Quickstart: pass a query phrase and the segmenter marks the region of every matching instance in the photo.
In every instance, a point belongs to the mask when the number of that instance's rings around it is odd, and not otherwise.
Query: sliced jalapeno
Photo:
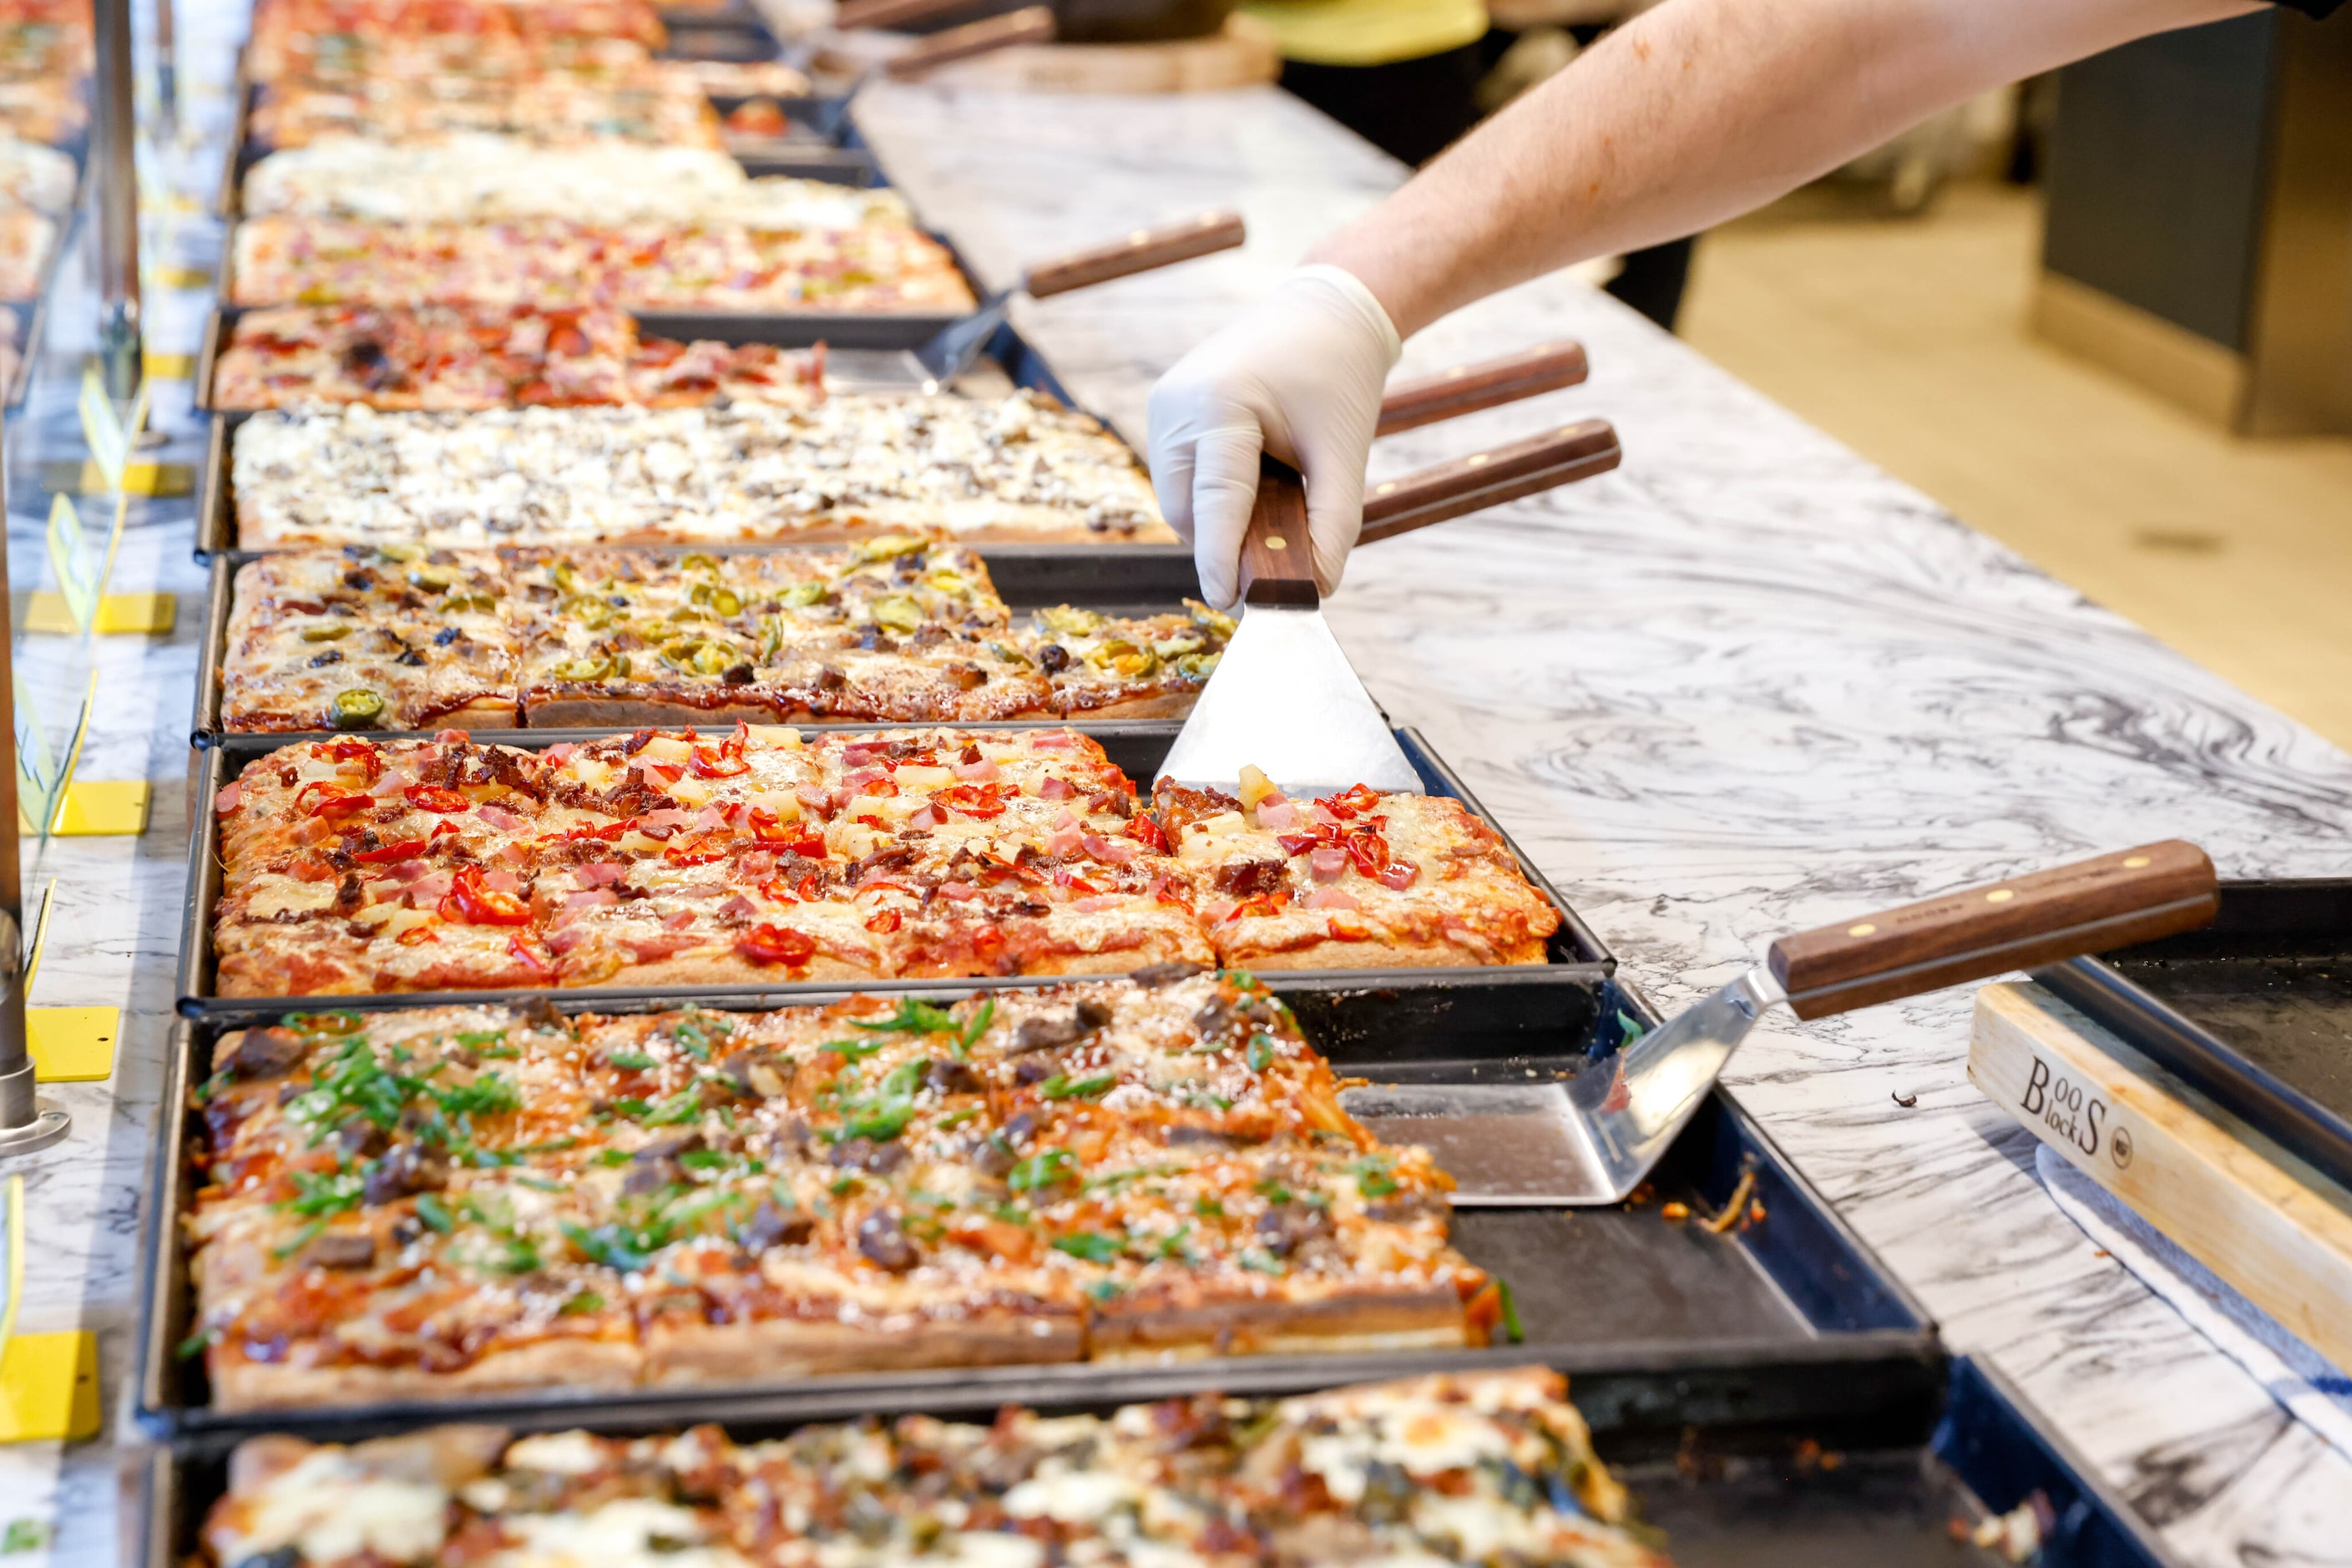
[[[853,562],[862,564],[888,561],[923,551],[927,542],[919,537],[908,535],[884,535],[854,546]]]
[[[356,730],[373,727],[384,712],[384,700],[378,692],[364,689],[350,689],[336,694],[331,702],[331,710],[334,727],[341,730]]]
[[[299,635],[302,641],[309,643],[317,643],[335,641],[348,636],[351,628],[348,623],[337,622],[329,622],[303,628]]]
[[[588,630],[601,630],[612,622],[614,613],[614,608],[604,598],[583,595],[565,600],[561,607],[564,615]]]
[[[614,671],[612,658],[599,655],[590,655],[565,660],[551,667],[550,672],[554,679],[565,681],[591,681],[604,679]]]
[[[901,593],[878,595],[872,602],[868,612],[875,622],[889,629],[905,634],[911,634],[921,626],[924,618],[921,606],[913,595]]]
[[[831,591],[825,584],[814,583],[803,583],[787,587],[779,596],[781,603],[789,607],[804,607],[824,603],[831,597]]]
[[[1040,628],[1057,637],[1086,636],[1098,630],[1104,623],[1104,617],[1097,613],[1069,605],[1060,605],[1037,610],[1034,617]]]

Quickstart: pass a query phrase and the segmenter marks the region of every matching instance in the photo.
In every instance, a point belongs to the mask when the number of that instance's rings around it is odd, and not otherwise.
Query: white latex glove
[[[1389,372],[1402,353],[1400,338],[1381,304],[1356,277],[1334,266],[1311,265],[1294,271],[1252,310],[1192,351],[1158,383],[1150,398],[1150,468],[1161,511],[1172,527],[1193,545],[1204,600],[1227,609],[1236,601],[1239,555],[1257,487],[1261,448],[1299,468],[1305,476],[1316,576],[1322,593],[1336,590],[1360,531],[1366,464]]]

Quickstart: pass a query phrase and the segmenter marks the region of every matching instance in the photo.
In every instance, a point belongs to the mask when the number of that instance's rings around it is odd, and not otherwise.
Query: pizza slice
[[[1185,713],[1214,668],[1234,628],[1234,619],[1188,598],[1189,613],[1120,617],[1065,605],[1033,612],[1021,645],[1052,680],[1054,710],[1067,718],[1094,720],[1179,717]]]
[[[1200,915],[1223,963],[1255,969],[1332,969],[1544,963],[1548,941],[1562,923],[1559,910],[1537,890],[1494,830],[1454,799],[1440,795],[1379,795],[1361,786],[1319,800],[1290,801],[1256,770],[1247,771],[1241,798],[1162,781],[1154,806],[1175,853],[1201,890]]]

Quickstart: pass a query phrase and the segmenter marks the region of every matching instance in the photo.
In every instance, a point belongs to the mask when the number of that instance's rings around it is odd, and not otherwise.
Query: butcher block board
[[[2338,1366],[2352,1366],[2352,1194],[2038,984],[2014,982],[1984,987],[1977,995],[1968,1074],[1979,1089],[2047,1144]]]
[[[1221,33],[1195,39],[1132,44],[1059,44],[1012,47],[937,71],[927,80],[957,87],[1073,94],[1159,94],[1223,90],[1271,83],[1279,77],[1282,58],[1272,29],[1257,19],[1236,14],[1228,17]]]

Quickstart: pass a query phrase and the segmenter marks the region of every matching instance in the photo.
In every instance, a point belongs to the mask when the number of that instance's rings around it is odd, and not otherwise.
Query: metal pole
[[[130,0],[94,0],[97,112],[92,139],[96,196],[99,280],[101,300],[100,346],[109,395],[120,401],[133,397],[142,372],[132,44]]]
[[[154,46],[162,132],[166,142],[177,137],[175,0],[155,0]]]
[[[12,643],[5,541],[0,541],[0,1157],[36,1151],[61,1140],[70,1128],[65,1110],[36,1099],[36,1068],[28,1052],[22,970],[24,965],[17,764],[13,695]],[[0,477],[0,516],[5,516],[5,479]]]

